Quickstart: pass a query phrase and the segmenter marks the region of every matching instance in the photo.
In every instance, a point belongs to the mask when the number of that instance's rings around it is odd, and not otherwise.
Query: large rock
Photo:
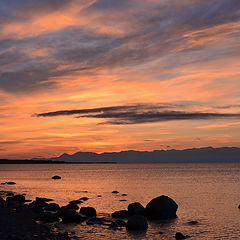
[[[59,210],[58,214],[59,213],[60,218],[62,218],[62,222],[65,223],[72,223],[83,222],[86,218],[81,215],[75,211],[71,209],[68,209],[64,207],[63,207]]]
[[[1,196],[0,198],[0,206],[4,206],[5,205],[5,201]]]
[[[161,195],[163,196],[160,196],[151,200],[147,205],[145,211],[145,213],[148,218],[157,219],[172,219],[177,217],[176,212],[178,208],[178,206],[176,202],[169,197],[167,196]]]
[[[95,208],[91,207],[81,207],[80,212],[80,214],[82,214],[88,217],[95,217],[96,216],[96,212]]]
[[[128,209],[129,215],[144,215],[145,208],[138,202],[133,202],[135,203],[132,203],[128,205]]]
[[[121,211],[116,211],[112,213],[112,217],[115,218],[128,218],[129,216],[129,214],[127,210],[119,210]]]
[[[148,225],[147,221],[145,217],[141,215],[136,215],[129,217],[129,218],[126,224],[126,229],[129,230],[142,231],[146,231],[148,229]]]
[[[25,196],[20,194],[14,196],[13,195],[12,200],[17,202],[20,203],[24,203],[25,201]]]

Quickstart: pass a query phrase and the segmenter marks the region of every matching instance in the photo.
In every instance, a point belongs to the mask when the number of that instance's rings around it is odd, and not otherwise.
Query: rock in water
[[[128,220],[126,224],[126,228],[127,230],[144,231],[148,229],[148,225],[147,221],[145,217],[141,215],[133,215],[135,216],[131,216]]]
[[[113,195],[114,194],[120,193],[116,190],[112,191]]]
[[[62,217],[62,222],[65,223],[72,223],[83,222],[85,219],[86,218],[82,216],[74,210],[65,208],[66,207],[62,207],[58,212],[61,219]]]
[[[116,211],[112,213],[112,217],[115,218],[128,218],[129,216],[129,214],[127,210],[119,210],[121,211]]]
[[[61,177],[56,175],[57,176],[53,176],[52,179],[61,179]]]
[[[80,214],[82,214],[88,217],[95,217],[96,216],[96,212],[95,208],[91,207],[81,207],[80,212]]]
[[[145,208],[138,202],[133,202],[135,203],[132,203],[128,205],[128,209],[129,215],[144,215]]]
[[[160,196],[151,200],[147,205],[145,211],[146,215],[148,218],[157,219],[172,219],[177,217],[176,212],[178,208],[178,206],[176,202],[169,197],[167,196],[161,195],[163,196]]]
[[[177,232],[175,236],[176,239],[178,240],[182,240],[190,237],[191,236],[185,235],[184,236],[181,232]]]

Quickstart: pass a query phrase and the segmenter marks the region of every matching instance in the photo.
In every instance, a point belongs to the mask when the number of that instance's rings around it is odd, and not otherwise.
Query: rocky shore
[[[60,206],[51,199],[38,197],[34,200],[26,200],[25,195],[6,191],[0,191],[0,240],[65,240],[82,238],[79,236],[75,236],[75,232],[65,232],[61,230],[65,224],[80,224],[84,222],[84,225],[92,226],[96,225],[106,227],[112,230],[121,230],[124,228],[128,231],[147,231],[149,221],[160,220],[173,219],[177,217],[176,213],[178,208],[177,204],[174,200],[167,196],[162,195],[151,200],[145,207],[139,202],[130,203],[127,209],[115,211],[111,214],[109,218],[102,217],[98,217],[96,209],[90,206],[80,208],[79,205],[88,199],[87,197],[70,201],[66,206]],[[172,238],[179,239],[184,239],[190,237],[179,232]],[[117,194],[114,190],[112,194]]]

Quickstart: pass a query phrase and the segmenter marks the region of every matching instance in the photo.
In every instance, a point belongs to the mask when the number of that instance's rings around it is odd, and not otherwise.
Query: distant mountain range
[[[90,152],[78,152],[71,155],[66,153],[65,153],[58,157],[50,158],[46,159],[40,158],[33,158],[32,160],[38,161],[41,160],[59,162],[57,161],[67,162],[71,162],[78,163],[76,162],[85,163],[99,163],[103,162],[108,163],[112,162],[119,163],[166,163],[189,162],[240,162],[240,148],[234,147],[224,147],[220,148],[206,147],[204,148],[197,148],[181,150],[174,150],[176,149],[168,150],[142,151],[137,151],[129,150],[131,151],[111,152],[106,152],[101,154]]]

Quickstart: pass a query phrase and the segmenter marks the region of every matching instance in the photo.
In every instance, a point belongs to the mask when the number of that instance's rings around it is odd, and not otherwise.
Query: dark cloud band
[[[240,117],[240,113],[223,113],[207,112],[185,111],[183,105],[181,110],[173,110],[179,108],[180,105],[176,105],[146,104],[135,104],[137,105],[114,106],[108,107],[87,109],[67,110],[51,112],[36,114],[37,117],[51,117],[71,115],[77,115],[77,118],[90,118],[105,119],[104,124],[111,124],[118,125],[147,123],[167,121],[180,120],[197,120],[206,119],[229,118],[235,118]]]

